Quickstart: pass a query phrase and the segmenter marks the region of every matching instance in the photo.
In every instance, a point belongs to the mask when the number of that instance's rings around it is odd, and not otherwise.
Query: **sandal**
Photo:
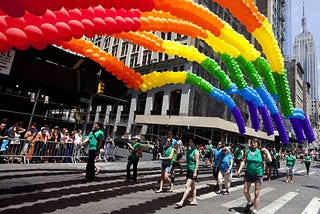
[[[191,204],[189,205],[197,206],[197,201],[193,201],[189,203]]]
[[[178,202],[174,204],[176,205],[176,206],[180,208],[184,205],[180,202]]]

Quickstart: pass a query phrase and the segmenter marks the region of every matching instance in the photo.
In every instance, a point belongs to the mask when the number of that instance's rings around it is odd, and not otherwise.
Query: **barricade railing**
[[[25,139],[8,138],[3,140],[0,150],[0,156],[1,162],[6,162],[10,163],[17,162],[22,162],[25,164],[40,162],[46,163],[50,161],[50,162],[54,162],[75,163],[81,161],[82,158],[86,158],[88,154],[88,145],[77,145],[72,141],[67,142],[43,141],[35,141],[31,142]]]

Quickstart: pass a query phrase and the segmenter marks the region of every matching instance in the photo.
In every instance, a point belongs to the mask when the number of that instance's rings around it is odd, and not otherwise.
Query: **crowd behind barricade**
[[[24,123],[22,121],[16,122],[12,125],[8,127],[9,122],[5,118],[1,120],[0,129],[0,161],[7,163],[15,163],[24,162],[25,164],[30,163],[37,163],[41,162],[45,163],[52,162],[60,162],[69,163],[77,161],[76,159],[85,155],[85,147],[79,145],[83,138],[81,130],[76,130],[70,131],[66,128],[57,126],[51,127],[44,125],[39,128],[36,123],[33,123],[28,130],[24,127]]]

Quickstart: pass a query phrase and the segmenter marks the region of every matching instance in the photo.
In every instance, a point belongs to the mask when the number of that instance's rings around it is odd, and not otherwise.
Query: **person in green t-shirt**
[[[207,145],[205,147],[205,153],[204,157],[206,165],[206,167],[208,163],[210,165],[212,158],[211,154],[212,154],[213,147],[212,140],[209,140]]]
[[[259,149],[259,141],[256,137],[251,140],[251,148],[246,151],[244,155],[244,158],[237,173],[238,177],[241,172],[242,168],[246,165],[246,170],[244,178],[244,190],[243,190],[247,203],[246,207],[244,208],[245,212],[249,212],[251,207],[254,206],[252,213],[257,213],[258,206],[259,202],[259,197],[261,186],[263,179],[263,159],[267,161],[267,162],[271,162],[272,160],[271,156],[269,152],[266,148]],[[254,194],[254,200],[252,203],[250,192],[250,188],[252,183],[256,184],[255,185]]]
[[[130,155],[128,156],[128,160],[126,170],[127,174],[126,175],[126,180],[130,182],[136,182],[137,178],[137,168],[140,156],[141,158],[142,156],[142,152],[140,146],[141,148],[140,141],[140,137],[138,136],[134,136],[136,137],[133,137],[134,142],[132,146],[129,142],[127,143],[129,151],[130,151]],[[132,177],[130,170],[132,164],[133,166],[133,172]]]
[[[92,181],[95,177],[95,168],[96,170],[95,163],[95,159],[97,154],[103,146],[104,138],[104,133],[99,129],[101,128],[99,123],[94,123],[93,128],[93,130],[89,133],[88,137],[80,144],[84,144],[88,142],[89,142],[89,151],[87,164],[86,169],[86,174],[84,179],[82,180],[87,181]]]
[[[293,182],[294,172],[294,168],[296,157],[291,150],[288,155],[286,157],[286,170],[287,178],[286,182],[288,183],[288,182],[292,183]]]
[[[196,147],[196,145],[193,139],[189,139],[189,147],[187,150],[186,158],[187,166],[187,174],[186,176],[187,178],[185,191],[181,200],[174,204],[178,207],[182,207],[184,203],[190,192],[191,190],[192,194],[192,201],[189,203],[192,205],[197,205],[196,194],[196,189],[195,182],[197,178],[198,173],[199,159],[200,156],[199,151]]]
[[[311,162],[311,157],[309,153],[310,152],[307,152],[304,154],[303,161],[305,164],[307,172],[307,175],[309,175],[309,171]]]
[[[161,177],[159,190],[156,191],[156,193],[164,192],[163,191],[163,185],[165,181],[168,181],[170,186],[169,192],[172,192],[173,190],[173,184],[170,179],[169,176],[170,175],[173,162],[174,150],[175,149],[171,146],[172,138],[167,138],[166,140],[166,144],[163,149],[162,153],[160,157],[160,160],[162,160],[161,167]]]

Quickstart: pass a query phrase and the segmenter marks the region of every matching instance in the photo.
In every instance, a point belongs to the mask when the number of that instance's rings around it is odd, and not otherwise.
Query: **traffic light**
[[[97,93],[102,94],[100,93],[104,93],[105,83],[103,83],[103,82],[99,80],[98,85]]]

